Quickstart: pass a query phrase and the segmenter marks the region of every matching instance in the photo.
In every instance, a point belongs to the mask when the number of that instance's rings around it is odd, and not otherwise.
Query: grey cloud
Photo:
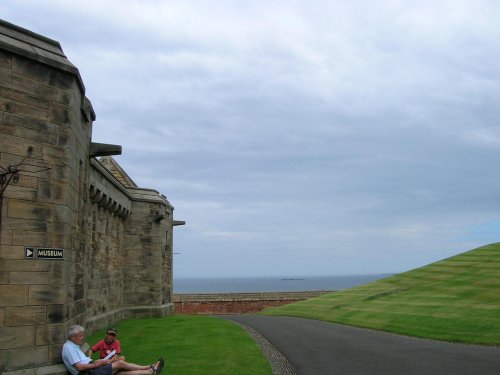
[[[176,207],[175,215],[189,224],[175,230],[175,245],[182,255],[176,258],[176,275],[220,275],[232,267],[234,274],[319,274],[396,272],[425,264],[491,241],[493,224],[498,221],[500,181],[495,170],[499,160],[499,89],[497,5],[487,1],[405,3],[384,1],[375,6],[370,2],[318,2],[314,7],[304,1],[287,4],[221,2],[212,6],[182,2],[111,2],[72,2],[73,9],[58,1],[47,1],[43,6],[20,1],[5,1],[0,8],[9,20],[60,41],[69,59],[78,66],[98,116],[94,129],[94,141],[123,144],[124,154],[116,158],[138,184],[164,192]],[[45,22],[49,7],[53,22]]]

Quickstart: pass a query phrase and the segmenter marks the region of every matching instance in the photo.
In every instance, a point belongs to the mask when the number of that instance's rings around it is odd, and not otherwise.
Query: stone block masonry
[[[92,143],[91,135],[96,117],[78,70],[65,56],[58,42],[0,20],[0,373],[7,375],[34,375],[67,373],[61,363],[60,353],[69,326],[80,323],[89,333],[128,317],[160,317],[173,313],[172,290],[172,269],[173,207],[164,196],[154,190],[138,187],[110,155],[121,154],[121,146]]]
[[[230,314],[253,313],[259,312],[268,307],[274,307],[296,302],[315,297],[328,293],[332,293],[334,291],[301,291],[297,292],[279,292],[257,293],[231,293],[209,294],[174,294],[173,299],[176,314]]]

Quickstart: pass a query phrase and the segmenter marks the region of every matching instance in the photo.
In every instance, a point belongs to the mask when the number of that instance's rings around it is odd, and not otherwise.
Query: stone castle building
[[[184,223],[173,219],[173,208],[164,195],[154,190],[138,187],[110,155],[121,154],[121,146],[92,143],[92,129],[95,116],[91,103],[85,96],[85,88],[77,68],[68,61],[58,42],[0,20],[0,373],[26,375],[62,373],[60,353],[69,325],[80,324],[92,331],[129,317],[165,316],[173,312],[172,293],[172,245],[173,227]]]

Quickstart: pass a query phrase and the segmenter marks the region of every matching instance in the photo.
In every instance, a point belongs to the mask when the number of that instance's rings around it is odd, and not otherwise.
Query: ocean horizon
[[[173,283],[173,292],[177,294],[198,293],[233,293],[256,292],[321,291],[339,290],[348,288],[378,280],[393,275],[391,274],[370,274],[366,275],[332,276],[305,276],[289,277],[291,276],[261,277],[203,278],[186,278],[182,277],[174,278]]]

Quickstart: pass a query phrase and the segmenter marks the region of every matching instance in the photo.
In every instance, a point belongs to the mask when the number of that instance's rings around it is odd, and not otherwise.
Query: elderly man
[[[164,361],[162,357],[155,364],[144,366],[126,362],[122,360],[113,362],[109,359],[101,359],[94,361],[85,355],[80,348],[84,340],[84,327],[77,325],[69,327],[68,339],[64,345],[62,351],[62,358],[65,365],[72,375],[77,375],[81,372],[89,372],[90,375],[111,375],[118,374],[135,375],[160,374],[164,366]]]

